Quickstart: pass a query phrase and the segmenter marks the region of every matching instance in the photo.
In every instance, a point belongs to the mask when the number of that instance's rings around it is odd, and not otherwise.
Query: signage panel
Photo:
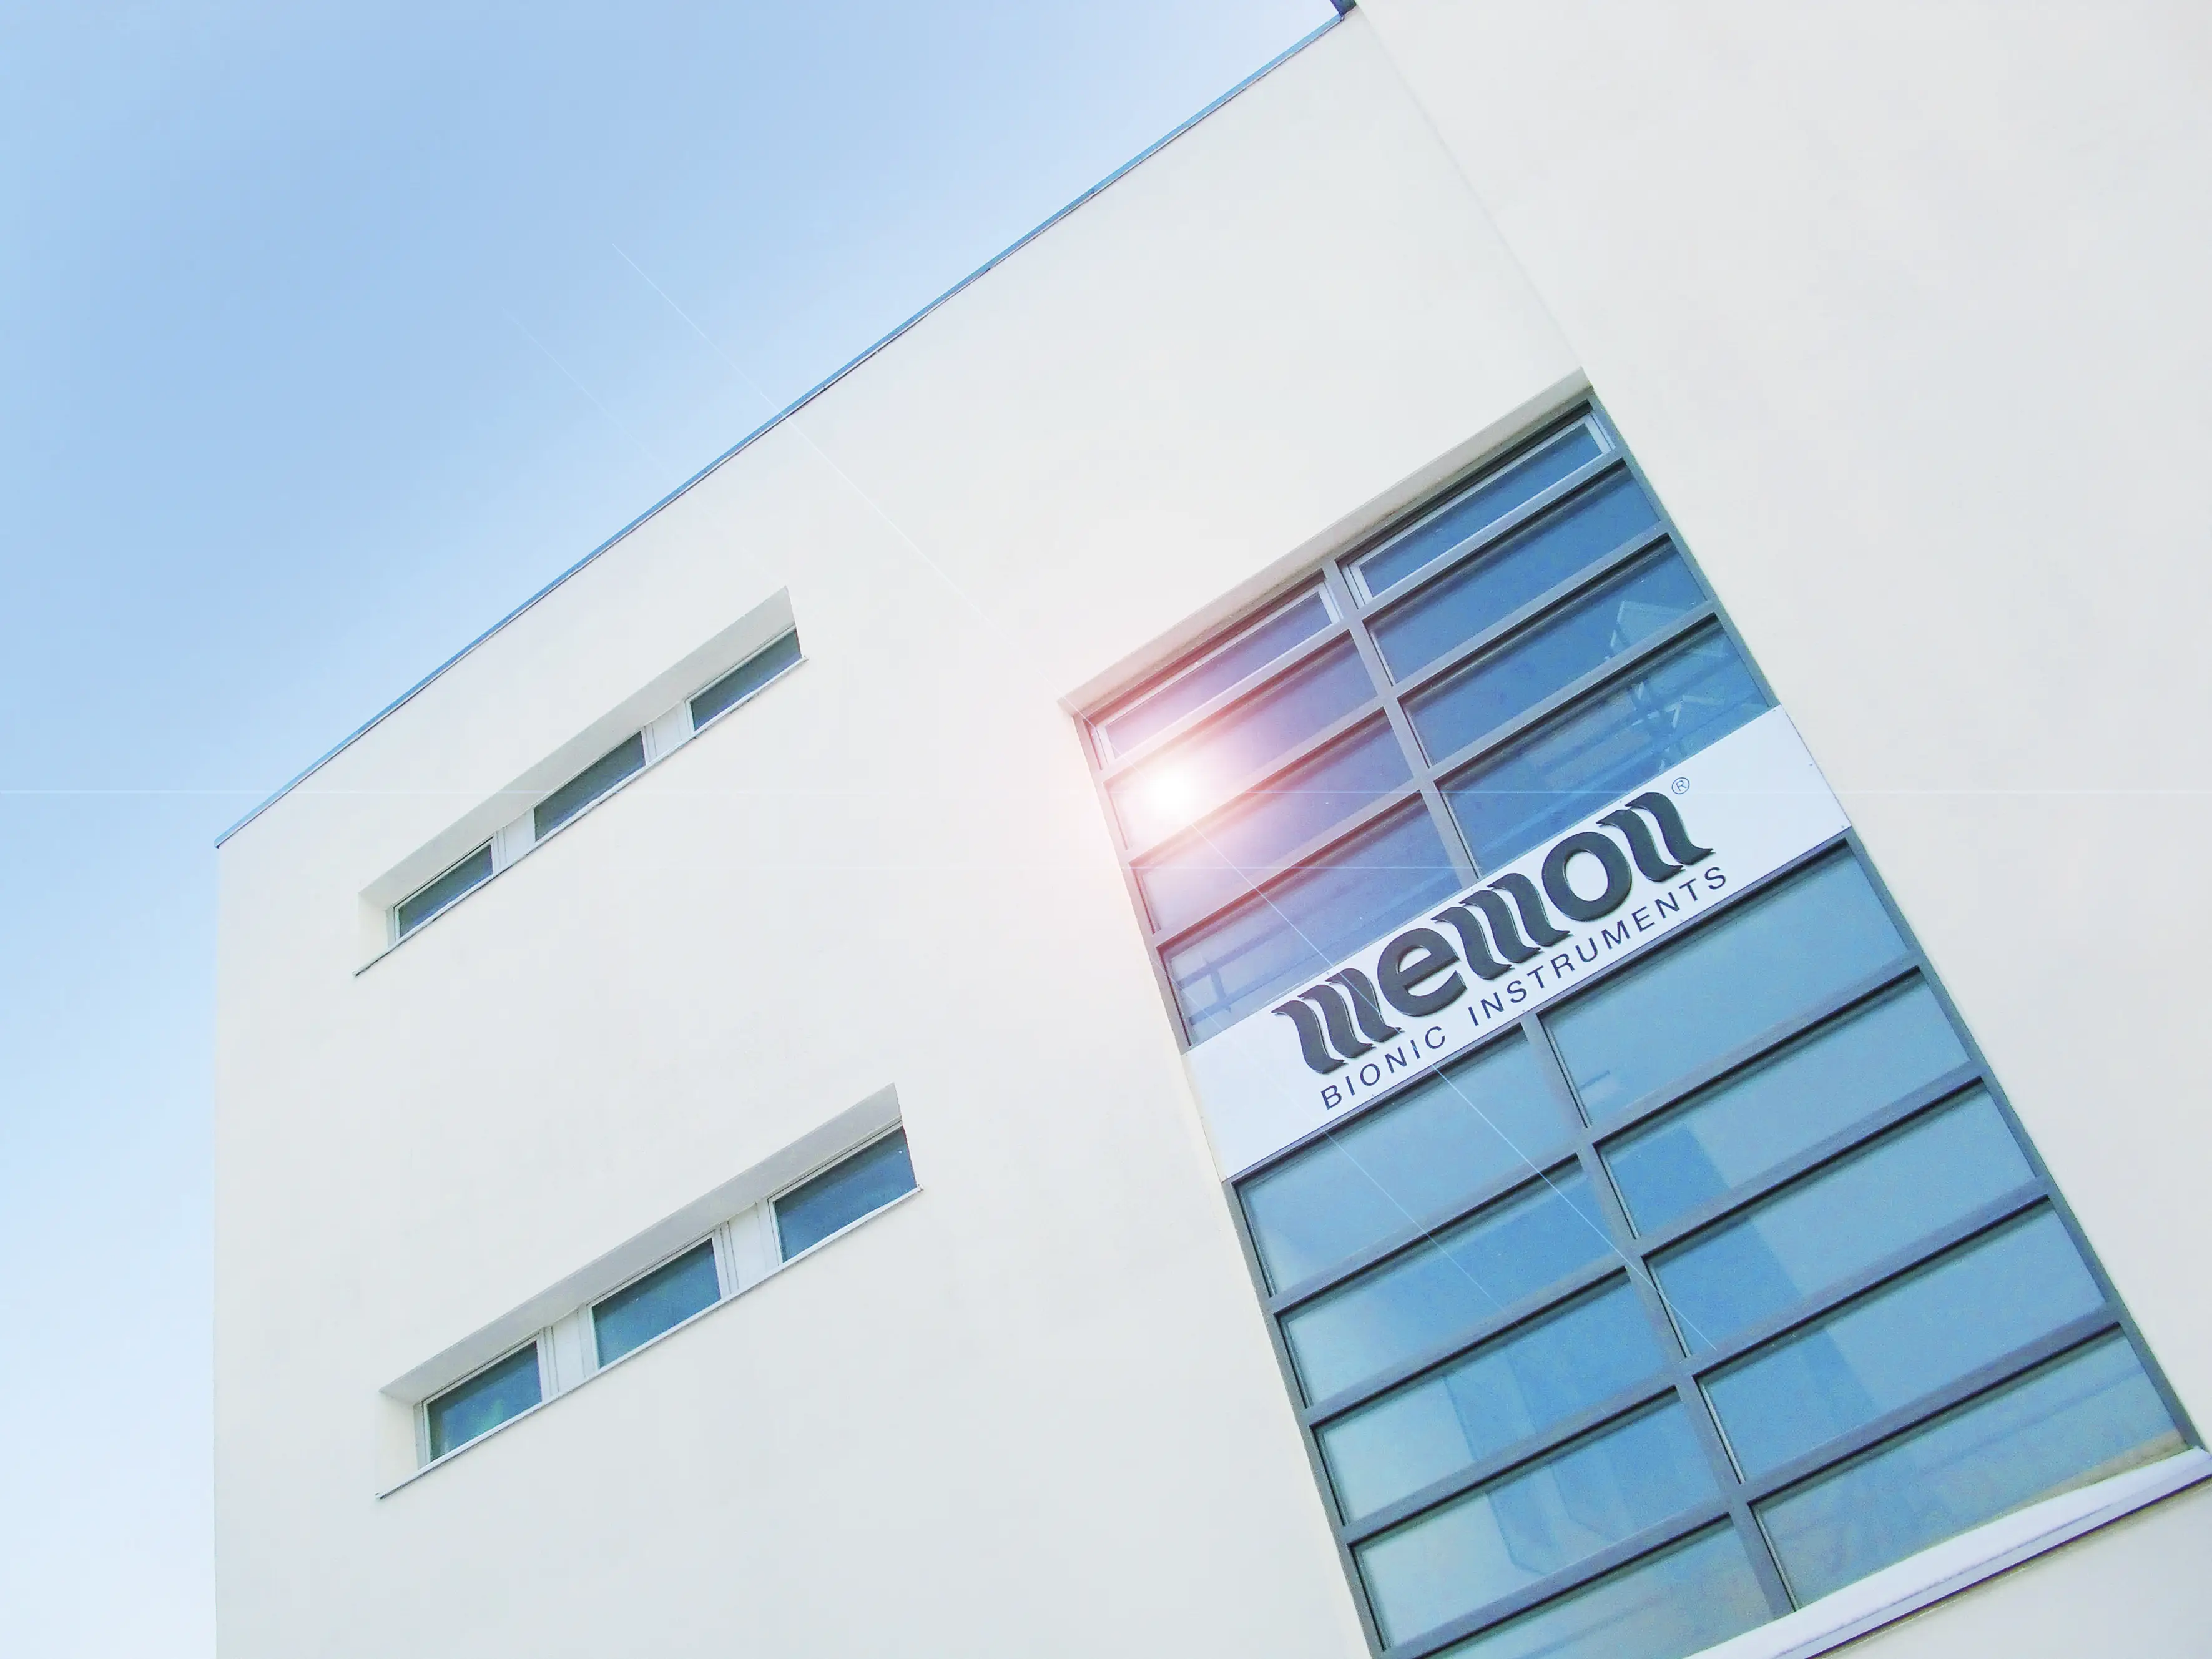
[[[1784,712],[1773,709],[1479,883],[1438,909],[1409,918],[1394,933],[1189,1052],[1187,1058],[1219,1169],[1231,1177],[1490,1037],[1613,963],[1644,951],[1843,830],[1848,821]]]

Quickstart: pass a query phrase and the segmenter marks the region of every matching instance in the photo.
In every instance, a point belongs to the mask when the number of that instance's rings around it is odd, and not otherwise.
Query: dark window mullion
[[[1391,690],[1391,678],[1364,622],[1355,618],[1349,625],[1350,635],[1381,700],[1431,821],[1462,887],[1474,883],[1478,868],[1451,814],[1446,806],[1400,698]],[[1324,566],[1324,577],[1332,598],[1348,614],[1354,607],[1354,600],[1340,562],[1332,561]]]

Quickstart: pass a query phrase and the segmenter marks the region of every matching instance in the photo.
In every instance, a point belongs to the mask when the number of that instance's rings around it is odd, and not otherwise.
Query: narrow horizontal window
[[[2178,1452],[2185,1443],[2153,1384],[2125,1340],[2116,1337],[2057,1362],[1891,1443],[1883,1449],[1765,1506],[1759,1515],[1792,1592],[1802,1605],[1943,1540],[2027,1505]]]
[[[910,1191],[916,1187],[905,1134],[902,1128],[859,1152],[775,1200],[775,1215],[781,1255],[787,1261]]]
[[[1372,552],[1358,560],[1353,568],[1366,594],[1378,595],[1477,536],[1605,453],[1607,445],[1592,423],[1584,420],[1489,473]]]
[[[759,690],[800,660],[799,640],[795,629],[782,635],[689,700],[690,720],[695,731]]]
[[[604,1366],[717,1302],[722,1295],[712,1243],[704,1242],[593,1306],[592,1321],[598,1363]]]
[[[1334,619],[1324,595],[1316,588],[1242,630],[1164,680],[1092,723],[1103,751],[1109,757],[1127,755],[1143,743],[1253,676],[1331,625]]]
[[[1437,1659],[1673,1659],[1698,1652],[1766,1621],[1772,1614],[1740,1537],[1730,1528],[1720,1527],[1650,1556],[1443,1651]]]
[[[542,839],[644,767],[646,760],[642,732],[632,735],[545,798],[533,811],[534,838]]]
[[[534,1341],[428,1401],[425,1408],[430,1458],[441,1457],[540,1403],[542,1396],[538,1347]]]
[[[494,854],[488,842],[398,903],[394,911],[398,936],[404,937],[494,874]]]

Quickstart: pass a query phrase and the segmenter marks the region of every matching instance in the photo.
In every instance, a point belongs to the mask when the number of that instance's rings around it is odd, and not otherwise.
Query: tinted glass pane
[[[1387,544],[1359,561],[1358,568],[1367,592],[1376,595],[1510,514],[1525,502],[1600,456],[1603,449],[1594,430],[1580,423],[1471,488]]]
[[[1565,1141],[1569,1127],[1523,1038],[1516,1035],[1417,1084],[1391,1101],[1336,1128],[1327,1139],[1243,1188],[1242,1196],[1256,1247],[1274,1286],[1283,1288],[1334,1266],[1405,1228],[1462,1205],[1509,1175],[1547,1161]]]
[[[1662,1289],[1692,1349],[1714,1346],[2027,1183],[2032,1173],[1993,1103],[1978,1091],[1966,1100],[1907,1125],[1832,1167],[1787,1189],[1659,1262],[1656,1273]]]
[[[1779,1023],[1899,958],[1905,945],[1857,864],[1843,858],[1821,865],[1749,905],[1703,924],[1652,962],[1576,1000],[1547,1021],[1567,1071],[1592,1119],[1601,1118],[1745,1044]]]
[[[1680,1513],[1715,1492],[1713,1477],[1681,1407],[1668,1406],[1645,1414],[1394,1530],[1357,1552],[1386,1641],[1398,1642],[1441,1626]]]
[[[1151,737],[1247,678],[1303,641],[1327,629],[1331,620],[1322,596],[1316,590],[1143,696],[1097,723],[1109,754],[1126,755]]]
[[[1410,702],[1411,718],[1430,758],[1438,761],[1505,724],[1703,603],[1705,595],[1679,558],[1669,556],[1604,587],[1536,629],[1523,633]]]
[[[1708,745],[1765,710],[1767,702],[1724,636],[1704,633],[1639,676],[1565,712],[1498,759],[1455,780],[1446,792],[1480,867],[1494,869]]]
[[[1931,992],[1918,985],[1847,1017],[1605,1149],[1605,1158],[1632,1216],[1641,1229],[1651,1230],[1747,1182],[1965,1063],[1967,1055]]]
[[[720,1287],[711,1243],[702,1243],[594,1306],[593,1322],[599,1364],[605,1364],[720,1300]]]
[[[403,937],[494,873],[492,848],[487,842],[396,906],[398,933]]]
[[[796,631],[785,634],[690,700],[690,716],[695,730],[754,692],[799,661],[801,651]]]
[[[1638,535],[1656,528],[1657,516],[1636,482],[1623,471],[1570,498],[1493,550],[1440,578],[1375,622],[1372,631],[1389,669],[1397,679],[1437,659]]]
[[[1175,928],[1243,892],[1290,854],[1381,796],[1410,781],[1411,772],[1397,739],[1387,724],[1378,720],[1242,798],[1234,807],[1173,842],[1161,856],[1139,861],[1133,866],[1158,927]]]
[[[782,1256],[787,1260],[915,1188],[904,1131],[901,1129],[817,1176],[775,1201],[775,1210]]]
[[[1320,1440],[1346,1516],[1356,1519],[1464,1469],[1522,1438],[1537,1434],[1657,1373],[1663,1358],[1635,1291],[1621,1284],[1498,1339],[1471,1355],[1322,1429]]]
[[[1257,897],[1167,952],[1165,963],[1196,1042],[1215,1034],[1299,981],[1324,970],[1415,912],[1439,903],[1461,884],[1427,813],[1417,804],[1327,853],[1324,861],[1283,878]]]
[[[1650,1557],[1476,1638],[1444,1650],[1439,1659],[1680,1659],[1762,1623],[1771,1616],[1741,1540],[1726,1528]]]
[[[1282,1330],[1311,1399],[1321,1400],[1483,1326],[1519,1301],[1613,1250],[1583,1177],[1570,1169],[1421,1243],[1285,1317]]]
[[[633,735],[550,794],[534,809],[534,836],[541,839],[642,768],[645,763],[642,733]]]
[[[541,1402],[537,1349],[534,1342],[429,1402],[426,1409],[431,1457],[439,1457]]]
[[[1798,1601],[1814,1600],[1941,1540],[2030,1504],[2172,1454],[2184,1445],[2148,1379],[2124,1340],[2115,1338],[1960,1410],[1846,1469],[1765,1506],[1760,1516]]]
[[[1254,773],[1375,696],[1366,669],[1347,641],[1334,647],[1127,772],[1109,781],[1107,787],[1132,848],[1146,846],[1230,799]]]
[[[1853,1305],[1710,1382],[1708,1391],[1741,1467],[1750,1475],[1772,1469],[1854,1428],[1912,1401],[2102,1306],[2102,1296],[2056,1216],[2045,1212],[1954,1252],[1936,1264]]]

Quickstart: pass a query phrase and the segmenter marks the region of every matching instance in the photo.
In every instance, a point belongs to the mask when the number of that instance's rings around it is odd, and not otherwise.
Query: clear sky
[[[769,408],[639,275],[647,272],[780,405],[1333,13],[1328,0],[1016,0],[972,7],[819,0],[809,3],[447,5],[21,1],[0,9],[0,1416],[11,1435],[0,1481],[0,1645],[27,1656],[205,1655],[212,1650],[209,1294],[215,836],[542,583],[757,425]]]

